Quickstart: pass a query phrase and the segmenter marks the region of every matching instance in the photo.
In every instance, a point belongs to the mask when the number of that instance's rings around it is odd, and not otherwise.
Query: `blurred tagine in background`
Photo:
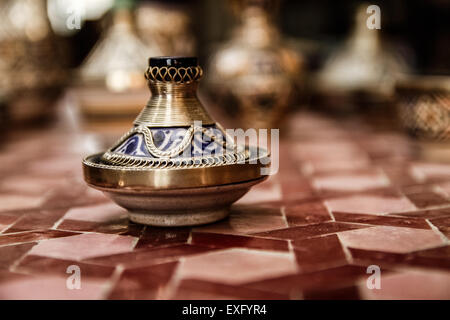
[[[211,59],[207,81],[211,96],[218,98],[219,103],[232,116],[240,120],[238,124],[245,128],[277,128],[293,101],[294,96],[298,93],[303,73],[303,59],[299,54],[284,43],[283,38],[274,22],[273,13],[278,10],[279,2],[275,0],[245,1],[231,0],[230,5],[234,13],[239,19],[239,24],[233,31],[231,39],[221,46]]]
[[[67,73],[64,67],[64,59],[62,50],[57,44],[47,16],[45,0],[5,0],[0,2],[0,70],[2,79],[0,83],[0,96],[7,104],[7,109],[3,111],[10,124],[25,124],[50,119],[53,114],[53,107],[56,100],[59,96],[67,78]]]
[[[164,55],[179,56],[190,56],[195,55],[195,50],[196,42],[191,30],[191,19],[188,13],[188,7],[181,5],[167,5],[164,3],[151,1],[142,3],[136,10],[136,22],[138,31],[144,41],[150,45],[156,44],[160,48]]]
[[[148,97],[145,80],[142,70],[145,70],[147,57],[154,55],[161,55],[162,51],[156,43],[144,43],[137,33],[134,23],[134,0],[116,0],[113,7],[112,24],[104,31],[103,35],[79,69],[79,76],[75,90],[79,100],[81,115],[86,125],[90,128],[102,128],[102,122],[106,127],[114,125],[123,126],[136,116],[142,108],[142,101],[146,101]]]
[[[341,47],[330,56],[314,79],[314,104],[323,109],[337,113],[351,113],[361,109],[365,114],[375,110],[384,112],[388,108],[394,110],[395,84],[402,74],[408,71],[407,64],[394,50],[381,41],[379,28],[370,29],[367,25],[367,20],[369,16],[366,11],[370,4],[361,4],[355,12],[354,26],[350,36]]]
[[[89,185],[104,192],[119,205],[128,210],[132,222],[157,226],[183,226],[205,224],[222,219],[229,214],[231,204],[243,196],[249,189],[267,178],[264,168],[270,165],[270,157],[265,149],[237,144],[220,125],[211,118],[197,97],[197,85],[204,74],[195,57],[154,57],[149,59],[149,66],[146,72],[146,77],[152,95],[146,106],[135,120],[132,128],[112,147],[102,154],[96,154],[88,157],[83,161],[84,177]]]

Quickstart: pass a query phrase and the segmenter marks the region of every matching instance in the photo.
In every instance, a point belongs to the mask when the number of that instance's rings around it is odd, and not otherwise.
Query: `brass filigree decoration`
[[[247,151],[242,147],[239,151],[236,145],[225,136],[221,140],[215,135],[210,133],[208,128],[202,127],[192,126],[188,128],[182,141],[175,147],[165,151],[158,149],[154,143],[152,133],[149,128],[138,126],[133,128],[119,139],[117,143],[103,154],[102,158],[105,162],[116,165],[140,168],[146,167],[149,168],[186,168],[209,167],[233,164],[243,162],[248,159],[249,155]],[[191,144],[196,133],[201,133],[207,136],[212,141],[223,147],[223,154],[209,155],[185,158],[179,157]],[[155,158],[150,158],[128,155],[114,152],[114,150],[129,138],[136,134],[143,134],[145,145],[147,149]]]
[[[200,80],[203,75],[203,69],[199,66],[186,68],[182,67],[175,68],[175,67],[156,67],[148,67],[145,73],[145,78],[149,81],[171,82],[178,83],[178,84],[183,83],[188,84]]]

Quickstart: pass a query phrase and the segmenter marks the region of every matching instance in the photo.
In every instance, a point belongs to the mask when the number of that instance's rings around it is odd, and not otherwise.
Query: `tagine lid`
[[[135,121],[133,127],[126,133],[110,148],[103,153],[90,156],[83,160],[84,177],[88,184],[101,189],[144,190],[157,190],[205,187],[244,182],[262,178],[270,163],[270,159],[266,150],[235,144],[234,138],[209,116],[196,96],[197,82],[201,79],[203,72],[195,57],[157,57],[149,59],[149,66],[145,74],[152,95],[149,101]]]

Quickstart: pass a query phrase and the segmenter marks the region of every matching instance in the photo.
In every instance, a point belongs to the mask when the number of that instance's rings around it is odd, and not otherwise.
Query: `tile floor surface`
[[[115,205],[99,192],[87,187],[82,179],[81,158],[89,152],[81,147],[88,145],[89,137],[77,136],[57,130],[13,136],[0,152],[0,299],[320,299],[450,299],[450,166],[417,160],[412,154],[411,141],[401,133],[376,131],[357,123],[345,123],[306,113],[292,116],[290,133],[280,144],[280,169],[278,174],[256,187],[235,205],[229,218],[218,223],[192,228],[163,228],[145,227],[128,222],[125,211]],[[370,264],[381,267],[381,289],[370,290],[367,286],[367,268]],[[70,275],[66,270],[73,265],[79,266],[81,273],[81,289],[68,290],[66,284]]]

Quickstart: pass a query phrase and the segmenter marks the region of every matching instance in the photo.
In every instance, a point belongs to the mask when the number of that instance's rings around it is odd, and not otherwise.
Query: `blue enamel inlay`
[[[145,145],[144,138],[142,134],[138,134],[134,135],[129,138],[113,151],[115,152],[132,156],[150,156],[150,154],[147,149]]]
[[[159,149],[163,151],[169,150],[177,146],[183,139],[187,131],[187,128],[165,128],[161,129],[151,129],[155,146]]]
[[[214,141],[207,135],[205,135],[200,132],[196,132],[192,140],[191,148],[187,148],[179,157],[186,157],[214,155],[220,154],[224,152],[222,145]],[[185,136],[188,129],[186,128],[153,128],[151,130],[155,146],[162,151],[168,151],[178,146],[182,141]],[[152,156],[145,146],[144,136],[141,134],[135,134],[129,138],[114,150],[114,152],[133,156],[152,157]],[[208,127],[210,134],[214,135],[218,141],[224,141],[223,133],[217,127]]]

